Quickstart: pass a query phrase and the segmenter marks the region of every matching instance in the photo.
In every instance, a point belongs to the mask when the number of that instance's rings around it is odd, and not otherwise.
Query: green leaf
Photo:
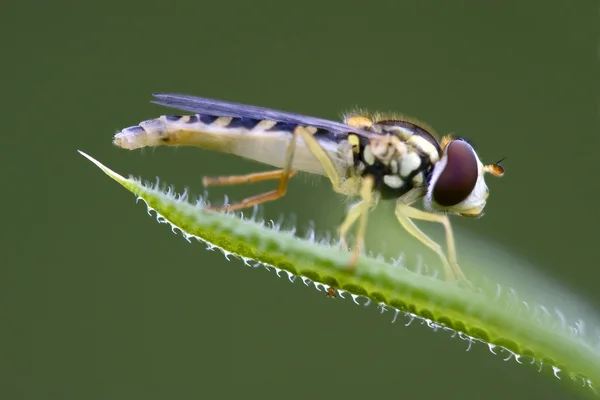
[[[430,328],[449,332],[449,337],[458,337],[470,343],[483,343],[495,354],[544,371],[548,375],[572,383],[574,387],[585,388],[587,393],[597,394],[595,388],[600,380],[600,349],[598,341],[599,328],[591,312],[586,313],[586,307],[564,291],[558,293],[569,300],[561,303],[557,291],[537,277],[526,279],[517,278],[511,283],[480,279],[474,288],[465,288],[455,283],[443,281],[400,265],[365,256],[361,258],[353,275],[346,268],[349,254],[332,245],[318,244],[313,241],[301,239],[288,232],[230,213],[217,213],[206,210],[201,199],[195,204],[189,203],[186,195],[177,195],[170,189],[166,192],[156,185],[145,184],[134,178],[127,179],[106,167],[85,153],[80,152],[109,176],[144,201],[150,210],[156,211],[158,221],[170,224],[174,231],[179,230],[188,241],[194,239],[220,249],[228,257],[232,254],[247,263],[261,265],[280,273],[284,272],[290,280],[301,279],[306,285],[313,285],[318,289],[335,289],[340,297],[351,297],[356,303],[359,297],[363,297],[394,313],[394,320],[402,315],[423,321]],[[502,265],[502,257],[488,257],[476,261],[493,271],[508,269],[508,265]],[[517,280],[522,284],[521,294],[516,292]]]

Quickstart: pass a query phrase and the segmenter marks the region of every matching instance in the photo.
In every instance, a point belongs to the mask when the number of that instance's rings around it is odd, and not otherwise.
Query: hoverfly
[[[358,222],[356,241],[348,267],[354,269],[363,248],[368,213],[381,200],[396,199],[395,216],[406,230],[425,245],[438,254],[442,262],[446,280],[466,279],[457,262],[453,235],[448,215],[453,214],[471,217],[481,216],[489,193],[484,178],[485,173],[502,177],[504,170],[500,163],[484,165],[471,145],[464,139],[445,136],[438,141],[431,128],[419,122],[402,116],[381,114],[353,113],[345,115],[343,123],[265,108],[186,95],[155,93],[153,103],[195,113],[187,116],[164,115],[124,129],[114,136],[114,145],[129,150],[150,146],[195,146],[237,155],[274,166],[277,170],[236,176],[208,177],[203,179],[204,186],[249,183],[268,180],[279,180],[277,190],[250,197],[235,204],[209,208],[215,211],[237,210],[280,198],[286,194],[289,179],[298,171],[327,176],[335,192],[348,196],[360,196],[361,200],[349,210],[339,229],[340,240],[344,248],[346,235],[354,224]],[[447,257],[441,246],[424,234],[412,220],[438,222],[445,227]],[[413,204],[422,197],[425,209],[414,208]]]

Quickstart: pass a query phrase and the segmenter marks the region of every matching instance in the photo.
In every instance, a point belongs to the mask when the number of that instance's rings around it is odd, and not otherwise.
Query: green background
[[[491,354],[482,344],[466,352],[467,343],[417,325],[390,324],[392,314],[325,298],[323,294],[259,269],[251,269],[182,239],[147,215],[142,205],[78,154],[80,148],[122,174],[153,178],[202,194],[201,176],[248,173],[268,167],[233,157],[190,148],[125,151],[110,144],[116,130],[165,113],[178,113],[149,103],[152,91],[179,92],[277,108],[333,119],[357,105],[371,110],[398,111],[424,119],[441,133],[455,132],[472,140],[486,163],[505,157],[506,176],[488,180],[491,192],[485,216],[478,220],[454,220],[455,228],[500,246],[561,283],[600,311],[598,227],[599,63],[600,18],[597,1],[422,1],[356,2],[182,1],[164,2],[134,0],[127,2],[4,2],[0,18],[3,138],[1,157],[3,228],[0,288],[0,399],[176,399],[234,397],[257,398],[318,398],[322,397],[427,399],[436,397],[470,399],[530,398],[565,399],[574,395],[555,379]],[[294,178],[287,197],[262,209],[266,219],[293,215],[300,230],[316,220],[319,232],[333,231],[343,218],[346,205],[321,178]],[[238,200],[273,185],[211,190],[213,201],[225,193]],[[390,210],[379,211],[368,231],[375,232]],[[402,242],[392,235],[385,240],[388,249],[401,250]],[[390,229],[401,236],[401,227]]]

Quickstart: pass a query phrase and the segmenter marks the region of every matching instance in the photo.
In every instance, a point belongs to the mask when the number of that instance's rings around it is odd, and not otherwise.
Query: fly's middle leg
[[[341,226],[347,229],[358,219],[358,227],[356,235],[356,241],[352,255],[348,267],[350,270],[354,271],[358,262],[360,256],[364,247],[364,240],[366,233],[368,214],[370,209],[374,203],[373,193],[374,181],[373,177],[367,175],[362,181],[360,193],[362,200],[360,204],[356,206],[357,210],[357,213],[353,215],[350,212]]]
[[[362,201],[351,209],[347,215],[339,230],[341,244],[345,246],[345,237],[347,232],[356,221],[360,221],[356,237],[356,243],[350,260],[347,266],[352,272],[355,268],[364,245],[364,238],[366,230],[368,212],[374,203],[373,192],[373,188],[374,182],[372,177],[367,177],[363,178],[357,177],[351,178],[343,181],[329,155],[312,135],[305,130],[299,131],[299,133],[308,148],[321,164],[335,191],[344,194],[360,194]]]
[[[338,233],[340,240],[340,245],[343,249],[347,249],[346,237],[350,229],[354,224],[361,216],[362,212],[363,201],[362,201],[352,206],[350,209],[349,209],[343,222],[338,229]]]

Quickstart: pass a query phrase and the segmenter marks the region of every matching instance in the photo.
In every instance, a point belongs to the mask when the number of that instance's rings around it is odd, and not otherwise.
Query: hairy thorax
[[[428,178],[435,164],[439,159],[439,149],[427,138],[398,126],[387,126],[380,136],[366,140],[359,138],[353,139],[359,146],[353,146],[355,173],[361,176],[371,176],[374,180],[374,189],[379,192],[382,199],[393,199],[401,197],[413,189],[421,189],[425,190]]]

